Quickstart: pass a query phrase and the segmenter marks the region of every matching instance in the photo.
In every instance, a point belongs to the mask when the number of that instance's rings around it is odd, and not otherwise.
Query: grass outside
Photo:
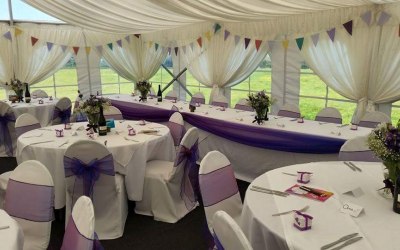
[[[77,96],[77,90],[78,90],[76,70],[65,68],[60,70],[53,76],[31,87],[31,92],[35,89],[43,89],[50,95],[60,98],[65,96],[74,101]],[[235,105],[241,98],[247,98],[249,93],[264,90],[270,93],[272,80],[270,70],[259,69],[241,83],[231,88],[231,106]],[[336,108],[342,113],[344,123],[349,123],[356,107],[356,103],[330,100],[325,103],[325,100],[306,97],[300,97],[300,110],[306,119],[314,119],[317,113],[326,106]],[[127,93],[131,93],[133,89],[133,83],[126,79],[121,77],[111,69],[107,68],[101,68],[102,94]],[[308,70],[302,70],[300,82],[300,96],[309,96],[325,98],[327,90],[326,86],[319,77],[313,74],[303,74],[306,73],[312,73]],[[187,71],[186,78],[187,89],[193,94],[197,92],[202,92],[206,98],[207,103],[212,89],[199,84],[197,80]],[[173,78],[163,69],[161,68],[150,80],[153,84],[153,88],[157,91],[159,84],[163,89]],[[328,91],[328,98],[343,100],[347,100],[330,88]],[[396,122],[400,117],[400,108],[393,108],[392,113],[392,121]],[[5,91],[0,91],[0,99],[6,99]],[[163,93],[165,94],[172,89],[172,85]],[[400,101],[393,104],[400,106]],[[55,87],[53,82],[58,83]],[[189,94],[186,98],[189,99]]]

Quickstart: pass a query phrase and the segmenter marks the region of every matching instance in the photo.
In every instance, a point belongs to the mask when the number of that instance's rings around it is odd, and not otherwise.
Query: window
[[[187,89],[191,92],[192,95],[198,92],[204,93],[203,94],[205,98],[205,103],[209,103],[210,96],[211,92],[211,88],[202,84],[194,78],[192,74],[187,70],[186,73],[186,85]],[[187,92],[186,95],[186,100],[190,100],[191,98]]]
[[[102,94],[116,94],[125,93],[127,94],[132,92],[134,87],[133,82],[118,75],[118,73],[113,70],[103,58],[101,58],[100,63],[100,72],[102,87]]]
[[[393,124],[397,124],[397,123],[400,118],[400,101],[397,101],[393,103],[392,102],[391,118]]]
[[[8,98],[6,94],[6,90],[2,87],[0,85],[0,100],[8,100]]]
[[[246,79],[237,85],[236,85],[231,88],[231,106],[234,106],[239,100],[243,98],[247,98],[249,93],[254,93],[265,90],[269,94],[271,94],[271,85],[272,79],[271,74],[272,76],[271,69],[271,60],[268,54],[265,59],[261,62],[256,70]]]
[[[8,0],[0,0],[0,6],[3,6],[0,9],[0,20],[10,20],[9,13]]]
[[[161,87],[161,91],[165,86],[166,88],[167,84],[174,78],[161,66],[160,68],[154,76],[149,80],[152,84],[153,89],[155,90],[157,95],[158,87],[159,84]],[[167,67],[169,71],[173,72],[173,67],[172,56],[168,55],[165,60],[163,64],[163,65]],[[173,90],[173,84],[172,84],[163,92],[163,96],[165,96],[169,91]]]
[[[75,61],[72,56],[71,59],[67,62],[65,66],[59,70],[54,74],[48,78],[40,82],[35,84],[30,87],[31,92],[37,89],[41,89],[45,91],[49,95],[57,97],[57,98],[66,97],[70,98],[73,102],[76,99],[77,95],[78,88],[76,66]]]
[[[343,123],[350,123],[354,112],[356,107],[356,103],[342,96],[329,87],[310,69],[308,67],[304,62],[301,67],[300,84],[300,108],[301,112],[305,117],[307,119],[314,120],[318,112],[322,109],[326,107],[333,107],[338,109],[341,114],[343,119]]]
[[[18,20],[39,21],[62,22],[62,21],[51,16],[46,14],[43,12],[27,4],[20,0],[12,0],[11,4],[13,13],[13,19]],[[0,4],[1,2],[2,1],[8,1],[6,0],[0,0]],[[1,3],[0,6],[4,6]]]

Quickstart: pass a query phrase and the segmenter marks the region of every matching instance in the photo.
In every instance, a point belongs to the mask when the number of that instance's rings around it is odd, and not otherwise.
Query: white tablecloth
[[[32,115],[38,119],[42,127],[47,126],[51,124],[54,108],[58,100],[54,98],[51,102],[48,98],[43,98],[44,103],[42,104],[38,103],[39,99],[31,99],[31,103],[20,102],[22,103],[12,103],[8,101],[6,102],[13,108],[15,115],[16,118],[22,114],[24,113],[28,113]]]
[[[17,222],[8,215],[5,211],[0,209],[0,228],[4,226],[9,226],[9,228],[4,229],[0,229],[0,249],[5,250],[21,250],[23,249],[24,239],[23,233]]]
[[[116,172],[125,175],[125,181],[128,197],[129,199],[138,201],[142,199],[143,188],[146,162],[153,159],[167,160],[172,161],[175,156],[175,151],[172,138],[167,127],[156,123],[149,123],[144,126],[138,125],[138,121],[125,121],[122,123],[115,121],[116,128],[105,136],[99,136],[95,140],[103,144],[107,139],[107,147],[114,157],[114,163]],[[65,125],[57,125],[45,128],[50,130],[36,130],[30,131],[18,138],[17,151],[17,159],[18,163],[28,160],[37,160],[43,163],[49,170],[53,178],[55,186],[55,209],[62,208],[65,204],[65,191],[63,157],[67,147],[72,143],[78,140],[84,139],[88,139],[86,130],[76,130],[82,126],[86,126],[86,123],[75,123],[71,130],[64,130],[64,137],[59,138],[55,136],[55,128],[61,129]],[[152,128],[159,130],[159,135],[140,134],[141,130]],[[135,136],[128,136],[128,125],[132,126],[138,134]],[[30,145],[31,143],[52,140],[52,142]],[[136,140],[139,142],[127,141],[124,137]],[[59,147],[60,145],[68,140],[68,144]],[[76,136],[71,135],[75,132],[77,132]],[[40,135],[40,137],[29,137]]]
[[[345,235],[352,233],[357,233],[365,238],[345,249],[386,249],[400,249],[399,244],[396,240],[400,232],[400,216],[392,211],[392,200],[381,197],[376,190],[383,186],[382,164],[378,163],[354,162],[363,172],[355,172],[341,162],[318,162],[313,163],[295,165],[273,170],[255,179],[251,184],[258,186],[284,191],[296,183],[296,177],[282,174],[282,172],[296,173],[296,171],[309,171],[314,173],[308,186],[333,192],[335,194],[324,202],[316,201],[292,195],[286,198],[247,190],[241,220],[242,228],[255,250],[260,249],[271,249],[275,250],[282,249],[318,249],[323,245],[334,241]],[[311,230],[305,231],[300,231],[293,226],[293,214],[275,217],[271,214],[302,208],[307,205],[311,207],[305,212],[314,217]],[[350,202],[364,207],[364,211],[358,218],[339,212],[343,202]],[[343,193],[359,186],[365,194],[357,198]]]

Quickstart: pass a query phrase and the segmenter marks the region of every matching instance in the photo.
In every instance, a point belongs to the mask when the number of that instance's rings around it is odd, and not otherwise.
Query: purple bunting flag
[[[240,36],[236,35],[235,35],[234,39],[235,43],[236,46],[238,44],[240,40]]]
[[[12,36],[10,31],[7,32],[2,35],[7,39],[11,41],[12,40]]]
[[[245,46],[245,48],[246,50],[249,44],[251,39],[249,38],[244,38]]]
[[[384,11],[382,11],[377,22],[378,25],[381,26],[382,26],[390,19],[391,15]]]
[[[315,33],[317,34],[313,34],[311,37],[311,38],[313,42],[314,46],[317,46],[319,39],[319,33]]]
[[[51,50],[54,44],[50,42],[46,42],[48,51],[52,51]]]
[[[333,43],[334,41],[335,36],[336,28],[333,28],[327,31],[328,35]]]
[[[171,48],[169,46],[168,50],[168,54],[172,55],[171,54]]]
[[[270,52],[273,48],[274,46],[274,41],[268,41],[268,45]]]
[[[129,44],[130,42],[130,36],[129,35],[125,37],[125,39]]]
[[[230,33],[228,30],[225,30],[224,33],[224,40],[225,42],[228,37],[229,37]]]
[[[372,16],[372,12],[370,11],[369,11],[365,12],[365,13],[361,15],[361,19],[369,26],[371,24]]]
[[[122,48],[122,40],[120,39],[121,40],[117,40],[116,42],[120,48],[121,46]]]
[[[352,35],[353,23],[352,19],[351,21],[344,23],[343,26],[350,35]]]
[[[102,55],[103,50],[103,46],[102,45],[98,45],[97,47],[96,45],[96,48],[100,55],[101,53]]]
[[[61,48],[63,52],[64,54],[67,48],[67,46],[65,45],[61,45]]]

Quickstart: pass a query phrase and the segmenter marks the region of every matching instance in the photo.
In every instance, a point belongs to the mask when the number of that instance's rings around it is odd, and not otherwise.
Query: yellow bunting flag
[[[17,36],[21,34],[22,32],[22,30],[17,28],[15,28],[15,36]]]
[[[148,47],[151,48],[153,44],[153,41],[149,41],[148,43]]]
[[[282,40],[282,45],[284,49],[287,49],[289,45],[289,40],[284,40],[283,42]]]
[[[86,54],[89,55],[91,50],[91,47],[85,47]]]
[[[208,30],[205,34],[205,35],[209,42],[211,39],[211,32],[209,31]]]

